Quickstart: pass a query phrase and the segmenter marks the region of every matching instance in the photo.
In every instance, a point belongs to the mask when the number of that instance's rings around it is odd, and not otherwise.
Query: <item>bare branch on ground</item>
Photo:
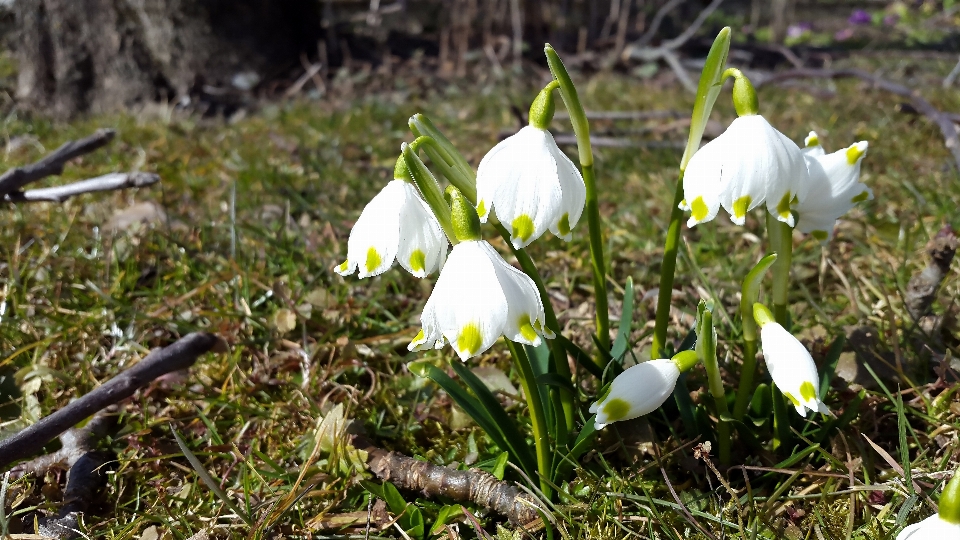
[[[21,167],[10,169],[0,175],[0,196],[6,196],[20,189],[26,185],[46,177],[61,174],[66,163],[75,158],[92,152],[108,144],[114,137],[116,133],[113,129],[102,129],[89,136],[78,140],[65,143],[56,150],[35,163]]]
[[[472,502],[508,518],[511,523],[518,525],[526,525],[540,518],[539,512],[540,504],[532,497],[511,483],[502,481],[487,472],[476,469],[463,471],[433,464],[379,448],[363,437],[357,436],[352,443],[354,447],[368,453],[367,463],[371,471],[382,480],[391,482],[399,488],[419,492],[426,497],[444,496],[459,502]]]
[[[120,373],[99,387],[32,425],[0,442],[0,469],[38,452],[50,441],[90,416],[133,395],[136,391],[162,375],[192,366],[201,355],[212,350],[217,350],[224,346],[220,338],[210,333],[190,333],[167,347],[153,351],[134,366]]]
[[[776,73],[764,78],[753,81],[756,87],[773,84],[795,79],[818,78],[857,78],[870,83],[876,87],[896,95],[909,99],[912,105],[921,113],[937,124],[944,138],[946,147],[953,155],[958,171],[960,171],[960,138],[954,125],[951,115],[944,113],[935,107],[916,91],[905,86],[882,78],[858,69],[795,69]]]
[[[113,173],[60,186],[23,191],[15,191],[6,195],[5,200],[9,202],[63,202],[72,197],[83,194],[148,186],[159,182],[160,177],[154,173],[136,172],[130,173]]]

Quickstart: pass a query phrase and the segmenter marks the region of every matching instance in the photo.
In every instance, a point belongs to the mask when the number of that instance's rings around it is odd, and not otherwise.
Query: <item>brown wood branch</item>
[[[75,141],[69,141],[37,162],[5,171],[0,177],[0,196],[4,197],[22,188],[26,185],[46,177],[61,174],[66,163],[75,158],[92,152],[108,144],[116,134],[115,130],[109,129],[101,129],[89,136]]]
[[[911,104],[921,113],[937,124],[944,138],[946,147],[953,155],[958,171],[960,171],[960,135],[958,135],[951,116],[941,111],[920,95],[918,91],[858,69],[809,69],[805,68],[778,72],[755,82],[757,89],[765,85],[774,84],[795,79],[824,78],[857,78],[867,82],[880,89],[910,100]]]
[[[49,442],[88,417],[131,396],[140,388],[165,374],[192,366],[200,356],[212,350],[222,350],[224,346],[220,338],[212,334],[199,332],[187,335],[165,348],[154,350],[134,366],[118,374],[99,387],[70,403],[59,410],[0,442],[0,469],[38,452]]]
[[[138,172],[130,173],[113,173],[60,186],[23,191],[15,191],[6,195],[5,200],[9,202],[55,202],[59,203],[77,195],[147,186],[157,183],[161,178],[157,175],[152,173]]]
[[[513,484],[499,480],[487,472],[476,469],[464,471],[437,465],[394,452],[381,449],[362,436],[355,436],[353,446],[367,453],[367,464],[371,471],[381,480],[390,482],[401,489],[420,492],[425,497],[443,496],[458,502],[472,502],[506,517],[514,525],[527,525],[540,518],[540,505],[536,499]]]
[[[946,225],[937,233],[932,241],[927,245],[927,251],[930,261],[926,267],[912,276],[904,294],[904,302],[910,314],[916,321],[927,314],[936,297],[937,292],[944,278],[949,274],[950,266],[960,242],[950,225]]]

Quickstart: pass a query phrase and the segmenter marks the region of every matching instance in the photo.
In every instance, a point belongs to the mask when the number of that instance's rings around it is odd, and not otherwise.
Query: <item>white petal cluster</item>
[[[873,193],[867,186],[859,181],[860,177],[861,162],[868,149],[868,141],[860,141],[846,148],[830,154],[825,154],[816,132],[811,132],[806,139],[803,152],[809,175],[807,196],[796,205],[795,209],[799,217],[797,227],[800,231],[811,234],[823,243],[832,238],[836,220],[852,208],[859,202],[873,199]]]
[[[454,246],[421,315],[422,330],[407,348],[414,350],[442,347],[448,341],[463,361],[488,350],[501,335],[513,341],[535,346],[540,344],[542,336],[549,338],[555,337],[545,327],[544,307],[535,284],[531,278],[505,261],[490,244],[482,240],[467,240]]]
[[[951,523],[941,518],[938,514],[934,514],[919,523],[908,526],[901,531],[896,538],[896,540],[960,540],[960,524],[955,523]]]
[[[794,142],[774,128],[761,115],[746,115],[735,119],[725,132],[699,150],[690,161],[684,173],[684,200],[679,207],[692,213],[687,225],[691,227],[715,218],[721,206],[729,213],[733,222],[742,226],[747,212],[765,203],[769,212],[792,227],[795,222],[790,209],[795,200],[804,200],[808,172],[800,149]]]
[[[629,368],[615,378],[611,384],[608,393],[590,407],[590,412],[596,414],[595,427],[599,429],[612,422],[631,419],[648,414],[662,405],[673,392],[680,374],[680,370],[675,362],[669,359],[657,359],[638,364]]]
[[[477,175],[477,213],[484,224],[493,210],[503,224],[511,229],[511,241],[516,248],[523,248],[538,238],[548,229],[555,235],[566,240],[571,239],[571,231],[579,221],[585,204],[586,192],[584,181],[577,167],[559,148],[549,131],[532,126],[526,126],[517,133],[496,145],[481,161]]]
[[[808,410],[823,413],[829,412],[819,397],[819,379],[815,363],[804,345],[779,324],[771,321],[763,324],[760,330],[761,346],[768,371],[775,384],[793,404],[800,415],[806,417]]]
[[[414,276],[423,277],[442,266],[447,250],[447,240],[438,221],[413,184],[397,179],[390,182],[367,204],[351,231],[348,243],[347,260],[334,269],[341,276],[351,275],[359,268],[359,278],[379,275],[389,269],[396,260]]]

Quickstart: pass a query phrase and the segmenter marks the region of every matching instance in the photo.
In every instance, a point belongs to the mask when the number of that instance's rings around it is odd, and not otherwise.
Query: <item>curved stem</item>
[[[747,275],[742,283],[740,308],[741,320],[744,342],[744,356],[733,414],[735,419],[742,420],[751,396],[756,368],[757,338],[757,325],[753,313],[753,305],[758,301],[761,282],[764,275],[769,268],[778,258],[778,253],[773,253],[761,259]]]
[[[792,229],[787,224],[775,219],[772,215],[768,213],[768,234],[771,240],[777,244],[778,259],[773,265],[773,286],[772,295],[775,320],[789,331],[789,316],[787,308],[790,273],[790,267],[792,263],[792,250],[793,246]]]
[[[718,416],[717,434],[720,462],[724,465],[728,465],[730,460],[730,425],[723,418],[729,414],[722,380],[716,354],[716,335],[713,324],[712,313],[709,308],[702,311],[699,327],[697,347],[698,352],[702,359],[708,378],[708,385],[710,393],[714,401]]]
[[[753,386],[757,363],[756,359],[757,351],[757,340],[744,340],[744,357],[740,375],[740,379],[733,413],[733,417],[738,420],[742,420],[749,405],[752,394]]]
[[[536,451],[541,490],[548,499],[552,497],[552,489],[550,484],[551,462],[551,447],[549,437],[549,427],[546,418],[542,400],[532,367],[525,353],[512,341],[506,340],[516,367],[520,373],[520,381],[528,407],[531,419]]]
[[[661,264],[659,289],[651,354],[651,359],[662,358],[665,354],[666,335],[669,318],[669,310],[672,298],[672,292],[675,275],[678,250],[680,242],[680,234],[683,212],[679,206],[683,198],[683,171],[681,170],[676,185],[670,220],[665,241],[663,258]]]

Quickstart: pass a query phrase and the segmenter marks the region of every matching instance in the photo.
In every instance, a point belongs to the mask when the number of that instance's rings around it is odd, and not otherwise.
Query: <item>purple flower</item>
[[[854,36],[854,30],[848,27],[839,31],[835,32],[834,39],[837,41],[846,41]]]
[[[889,14],[884,17],[883,22],[884,26],[895,26],[899,22],[900,16],[894,13],[893,14]]]
[[[848,23],[855,25],[862,25],[871,23],[872,19],[871,15],[863,9],[858,9],[853,11],[851,15],[848,19]]]
[[[787,30],[787,37],[791,38],[796,39],[800,38],[809,33],[812,29],[812,25],[807,22],[800,22],[800,23],[789,26]]]

